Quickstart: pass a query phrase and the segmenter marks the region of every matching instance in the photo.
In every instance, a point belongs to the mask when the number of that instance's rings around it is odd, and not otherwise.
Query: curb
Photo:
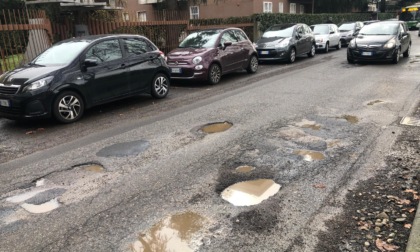
[[[420,252],[420,202],[419,202],[413,224],[410,234],[406,249],[406,252]]]

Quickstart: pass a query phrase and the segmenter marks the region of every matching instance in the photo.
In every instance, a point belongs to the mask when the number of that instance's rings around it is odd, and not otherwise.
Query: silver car
[[[314,35],[315,35],[316,47],[317,50],[322,50],[326,52],[328,52],[331,47],[333,47],[337,49],[337,50],[341,48],[341,44],[340,35],[337,25],[333,24],[317,24],[309,26],[312,30]]]

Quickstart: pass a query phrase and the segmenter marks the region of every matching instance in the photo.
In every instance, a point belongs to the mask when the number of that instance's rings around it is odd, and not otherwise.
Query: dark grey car
[[[315,38],[310,27],[305,24],[299,23],[297,24],[279,24],[270,27],[256,43],[256,47],[260,61],[273,61],[284,60],[293,63],[297,56],[306,54],[310,57],[314,57],[316,48]]]

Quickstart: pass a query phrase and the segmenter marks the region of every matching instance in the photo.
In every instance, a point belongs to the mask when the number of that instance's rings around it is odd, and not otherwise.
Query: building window
[[[272,2],[263,2],[263,12],[266,13],[272,13]]]
[[[300,5],[300,14],[304,14],[304,5]]]
[[[190,19],[199,19],[199,7],[197,6],[190,6]]]
[[[289,13],[294,14],[296,14],[296,3],[290,3],[290,8]]]
[[[146,12],[144,11],[140,12],[137,12],[137,20],[141,22],[143,22],[147,21],[147,19]]]
[[[129,21],[130,17],[129,19],[129,13],[123,13],[123,20],[125,21]]]
[[[279,13],[283,13],[284,11],[283,2],[279,2]]]

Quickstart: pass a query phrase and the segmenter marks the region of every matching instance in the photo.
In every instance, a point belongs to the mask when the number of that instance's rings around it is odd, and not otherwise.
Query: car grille
[[[13,115],[18,115],[22,114],[22,112],[21,108],[17,107],[4,107],[0,106],[0,113],[3,113]]]
[[[20,86],[16,85],[10,85],[0,84],[0,94],[9,94],[7,95],[16,94],[18,91]]]
[[[184,61],[168,61],[167,64],[172,66],[177,65],[188,65],[188,62]]]

